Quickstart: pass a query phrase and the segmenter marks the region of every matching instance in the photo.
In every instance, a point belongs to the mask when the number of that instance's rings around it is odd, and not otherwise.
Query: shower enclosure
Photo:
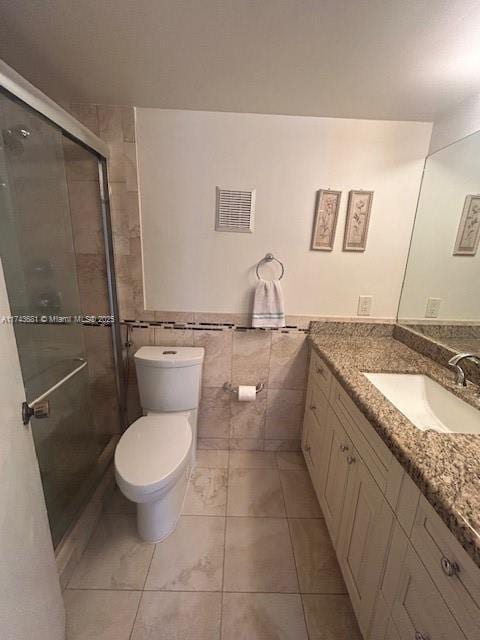
[[[120,360],[121,354],[106,180],[105,158],[6,91],[0,91],[0,250],[12,316],[0,321],[13,323],[28,404],[61,382],[48,396],[48,417],[32,417],[31,424],[41,475],[54,547],[59,543],[92,493],[112,457],[115,444],[122,429]]]

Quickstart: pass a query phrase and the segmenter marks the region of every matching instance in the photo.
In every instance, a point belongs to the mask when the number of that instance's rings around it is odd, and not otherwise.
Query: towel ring
[[[283,278],[285,270],[282,262],[276,258],[274,256],[272,253],[267,253],[264,258],[263,258],[257,263],[256,270],[256,274],[258,279],[260,280],[261,279],[260,275],[259,270],[262,264],[266,262],[269,263],[274,261],[278,263],[280,265],[281,269],[281,273],[278,279],[280,280]]]

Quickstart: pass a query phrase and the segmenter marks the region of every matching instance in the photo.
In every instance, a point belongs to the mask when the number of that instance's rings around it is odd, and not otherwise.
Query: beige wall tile
[[[231,436],[235,438],[262,439],[264,438],[267,398],[266,390],[257,394],[256,402],[240,402],[233,395],[230,400],[231,404]]]
[[[222,388],[212,388],[204,387],[202,393],[198,418],[198,436],[201,438],[228,438],[230,434],[230,408],[229,395]]]
[[[126,106],[120,107],[121,113],[121,118],[123,134],[123,142],[135,142],[135,128],[134,107]]]
[[[161,311],[155,310],[155,321],[170,321],[182,323],[187,322],[195,322],[195,312],[167,311]]]
[[[123,148],[125,172],[127,191],[138,191],[137,169],[136,152],[136,144],[134,143],[125,142]]]
[[[267,403],[266,426],[265,433],[267,439],[295,439],[300,438],[303,420],[304,404],[304,392],[299,390],[275,389],[268,389],[267,396]]]
[[[99,135],[99,130],[97,109],[97,105],[87,104],[71,104],[68,109],[73,116],[97,135]]]
[[[159,327],[155,327],[154,331],[155,333],[155,345],[162,346],[193,346],[194,342],[194,334],[193,330],[185,329],[167,329]]]
[[[296,389],[304,389],[306,385],[306,369],[308,352],[306,338],[306,334],[302,333],[280,333],[276,332],[272,334],[272,343],[268,384],[269,388]]]
[[[270,332],[258,330],[241,332],[236,330],[233,334],[232,382],[235,385],[254,385],[261,382],[266,384],[268,380],[271,340]]]
[[[100,188],[98,182],[94,181],[69,181],[68,186],[68,192],[74,243],[76,253],[91,254],[104,254],[105,248],[103,234],[103,230],[100,195]]]
[[[232,347],[232,331],[194,331],[194,346],[205,347],[205,356],[203,368],[203,379],[202,384],[207,387],[220,387],[226,382],[230,381],[231,375]]]
[[[107,286],[105,258],[103,255],[91,254],[76,254],[77,272],[82,312],[88,315],[108,315],[110,306],[109,303]]]
[[[122,108],[110,105],[98,105],[97,108],[98,117],[99,135],[107,143],[123,143],[122,112]]]

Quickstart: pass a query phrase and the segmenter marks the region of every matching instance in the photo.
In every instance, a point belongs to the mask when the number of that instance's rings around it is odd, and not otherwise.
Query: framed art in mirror
[[[453,255],[474,256],[476,255],[480,239],[480,195],[467,195],[465,201],[458,229]]]

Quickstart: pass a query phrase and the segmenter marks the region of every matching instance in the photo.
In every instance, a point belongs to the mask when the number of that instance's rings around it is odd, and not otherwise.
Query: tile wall
[[[175,346],[200,346],[206,348],[201,399],[198,420],[198,447],[204,449],[295,450],[299,449],[304,407],[308,350],[306,342],[307,330],[297,326],[282,330],[255,330],[233,323],[234,316],[223,316],[213,325],[212,314],[196,313],[183,322],[159,321],[147,323],[131,323],[132,354],[142,345]],[[260,382],[265,385],[255,402],[239,402],[234,395],[222,389],[225,382],[230,382],[235,386],[240,384],[255,385]],[[134,420],[140,413],[133,358],[129,358],[128,396],[129,421]]]

